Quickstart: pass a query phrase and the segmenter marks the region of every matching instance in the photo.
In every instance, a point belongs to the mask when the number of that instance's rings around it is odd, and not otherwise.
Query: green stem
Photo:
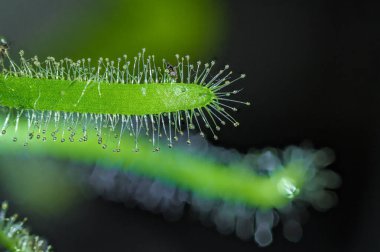
[[[7,251],[11,252],[15,252],[17,251],[16,247],[16,243],[4,233],[2,229],[0,229],[0,248],[3,247]]]
[[[28,147],[26,148],[19,142],[14,143],[11,138],[24,139],[29,134],[25,126],[21,126],[16,134],[8,129],[7,134],[0,136],[0,151],[6,155],[21,153],[25,150],[34,155],[46,157],[68,158],[90,166],[96,162],[106,168],[110,167],[133,172],[161,180],[202,196],[234,202],[239,202],[256,208],[276,208],[288,204],[302,189],[307,171],[306,165],[302,159],[297,159],[281,166],[269,176],[259,175],[244,165],[236,163],[228,167],[211,158],[189,155],[189,151],[178,149],[163,149],[159,152],[152,152],[152,147],[144,141],[140,146],[140,152],[132,152],[134,141],[123,141],[122,149],[127,151],[121,152],[112,152],[113,142],[107,142],[112,147],[105,149],[100,148],[94,131],[89,132],[88,140],[83,142],[56,142],[49,139],[44,142],[35,138],[28,140]]]
[[[172,112],[190,110],[195,108],[204,107],[212,102],[215,96],[211,90],[204,86],[196,84],[174,83],[120,84],[62,80],[42,79],[23,77],[5,76],[0,74],[0,105],[12,108],[33,109],[44,111],[48,110],[55,111],[87,113],[106,114],[141,115],[158,114],[166,112]]]

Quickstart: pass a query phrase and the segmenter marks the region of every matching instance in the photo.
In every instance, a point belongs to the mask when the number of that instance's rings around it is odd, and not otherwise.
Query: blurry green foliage
[[[2,156],[0,166],[0,188],[7,198],[16,204],[22,206],[22,208],[30,213],[44,216],[59,215],[63,213],[76,202],[82,199],[78,195],[78,183],[69,173],[65,164],[46,159],[23,158],[19,159],[9,158]]]
[[[187,54],[197,58],[207,57],[208,59],[216,54],[226,32],[224,6],[222,1],[210,0],[116,0],[94,0],[84,8],[61,10],[50,23],[44,27],[44,34],[32,40],[30,48],[37,48],[40,56],[52,55],[59,58],[66,57],[78,58],[87,57],[103,57],[116,58],[125,53],[133,55],[143,47],[147,48],[149,53],[152,53],[159,57],[173,57],[174,53]]]

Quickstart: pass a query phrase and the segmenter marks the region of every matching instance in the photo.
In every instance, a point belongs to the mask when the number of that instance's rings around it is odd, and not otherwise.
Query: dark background
[[[380,141],[379,100],[380,96],[379,59],[380,30],[379,25],[380,4],[375,2],[310,0],[306,1],[267,0],[257,1],[224,1],[229,20],[226,24],[229,31],[218,55],[212,55],[222,64],[227,63],[248,75],[240,84],[244,86],[244,98],[253,101],[254,106],[240,109],[238,116],[241,126],[235,129],[222,130],[218,144],[225,147],[236,148],[243,152],[252,147],[283,147],[309,140],[318,148],[328,146],[336,152],[336,161],[330,168],[341,175],[343,183],[338,191],[339,205],[323,214],[310,209],[310,218],[304,227],[304,235],[299,243],[293,244],[284,239],[279,228],[274,230],[274,243],[266,248],[259,248],[252,242],[243,242],[233,236],[222,236],[212,229],[203,226],[188,214],[180,221],[173,223],[165,221],[162,217],[142,210],[126,208],[123,204],[110,202],[100,198],[83,201],[65,215],[45,222],[43,217],[35,221],[31,217],[29,223],[34,232],[47,238],[57,251],[254,251],[380,251],[379,233],[380,189]],[[0,28],[11,31],[12,24],[0,24]],[[23,18],[15,13],[15,19]],[[22,209],[15,209],[22,213]]]

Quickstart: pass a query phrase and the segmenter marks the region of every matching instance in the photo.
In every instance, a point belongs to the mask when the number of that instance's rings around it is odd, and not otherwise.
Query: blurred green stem
[[[0,229],[0,248],[3,248],[7,250],[5,251],[12,252],[16,252],[16,246],[15,242],[4,233],[2,229]]]

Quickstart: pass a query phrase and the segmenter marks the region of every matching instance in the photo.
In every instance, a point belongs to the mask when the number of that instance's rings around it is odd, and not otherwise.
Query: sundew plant
[[[14,252],[22,251],[25,252],[47,252],[52,251],[51,246],[47,244],[47,242],[38,236],[31,234],[29,230],[25,226],[26,219],[20,221],[17,214],[10,216],[7,215],[8,206],[8,202],[2,202],[0,210],[0,249],[5,249],[5,251]]]
[[[111,168],[119,172],[124,179],[116,183],[112,178],[107,181],[109,190],[99,190],[115,197],[112,187],[124,188],[123,194],[128,195],[142,207],[173,219],[180,217],[186,204],[202,218],[210,218],[219,232],[226,234],[234,233],[243,240],[254,240],[261,246],[268,246],[272,241],[272,228],[281,221],[285,237],[291,241],[298,241],[302,235],[301,220],[298,214],[308,202],[319,209],[327,209],[335,203],[335,194],[325,189],[337,187],[339,181],[336,175],[323,169],[332,161],[331,151],[292,146],[282,150],[271,149],[236,155],[230,159],[224,159],[230,151],[221,150],[210,146],[204,152],[198,151],[208,145],[202,140],[192,145],[192,135],[198,132],[202,139],[208,134],[215,141],[220,130],[228,130],[229,125],[236,127],[240,125],[233,113],[251,103],[235,97],[244,88],[244,74],[235,76],[228,65],[218,69],[214,61],[207,63],[191,60],[189,56],[176,56],[176,62],[159,59],[143,50],[135,56],[124,55],[114,60],[106,58],[77,60],[33,57],[27,58],[22,50],[18,61],[11,59],[7,53],[8,47],[6,40],[1,39],[0,105],[1,117],[0,148],[2,152],[16,155],[26,150],[37,157],[49,157],[74,160],[82,165],[100,164],[102,168],[94,173],[92,180],[97,188],[102,187],[98,177],[106,177]],[[182,146],[183,141],[192,148]]]

